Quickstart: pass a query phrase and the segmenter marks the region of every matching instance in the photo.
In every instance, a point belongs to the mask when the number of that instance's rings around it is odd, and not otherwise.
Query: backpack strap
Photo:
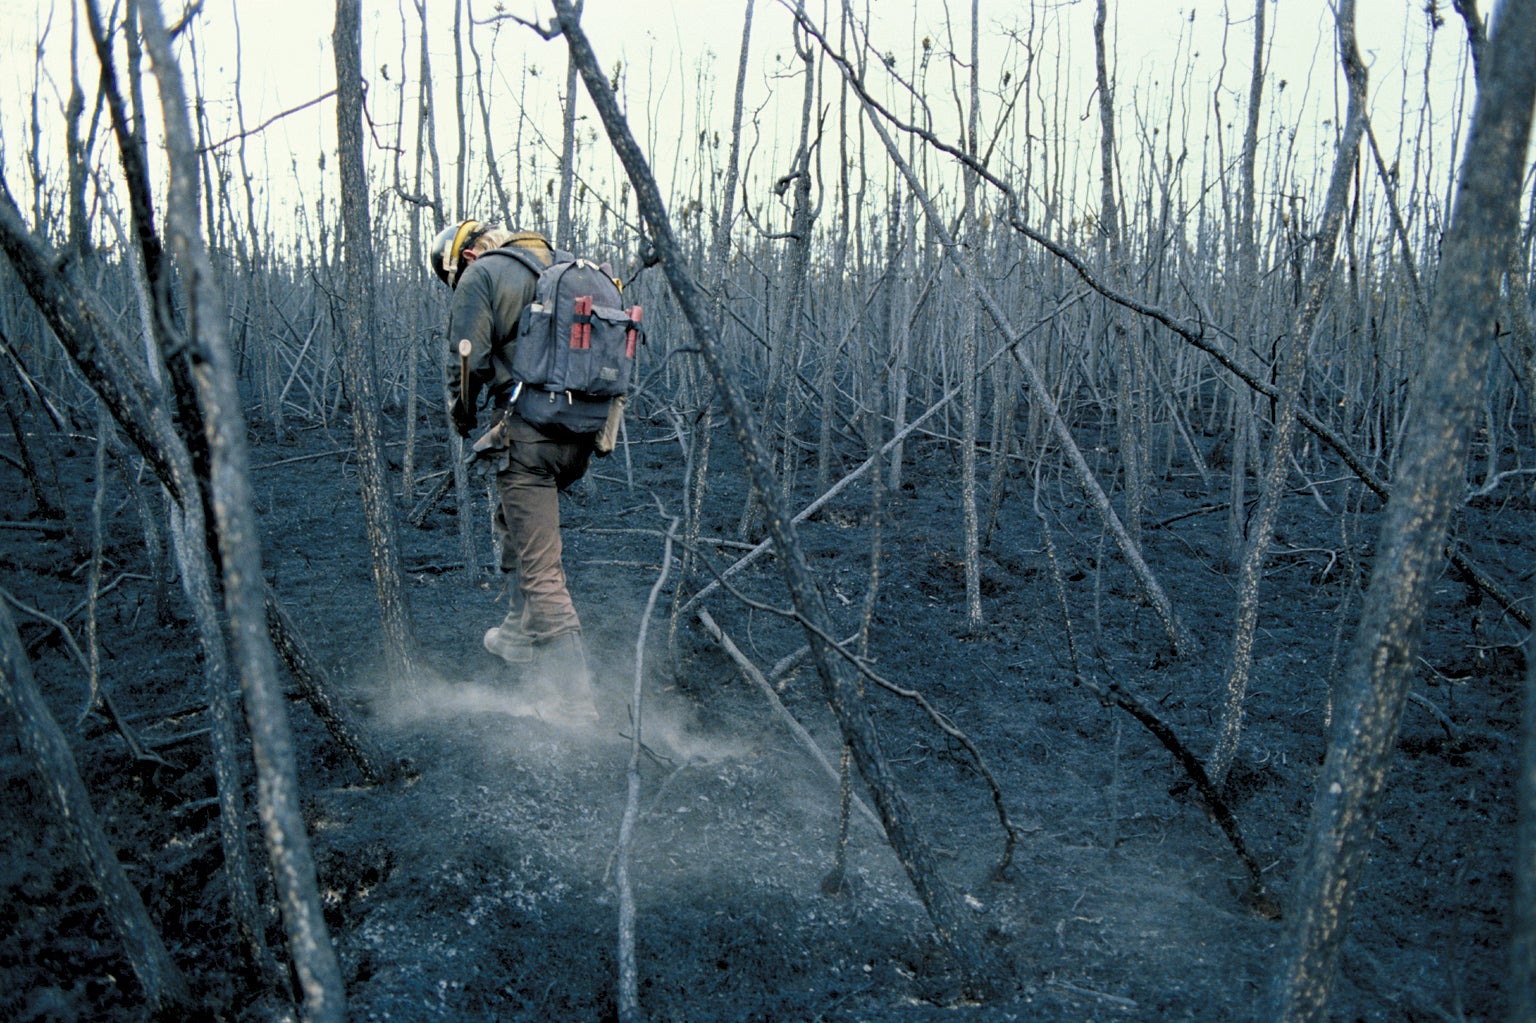
[[[550,250],[552,254],[551,263],[545,264],[531,251],[515,244],[510,244],[495,249],[491,249],[481,254],[481,257],[492,255],[503,255],[511,258],[527,269],[537,278],[550,266],[571,261],[574,257],[560,250]]]

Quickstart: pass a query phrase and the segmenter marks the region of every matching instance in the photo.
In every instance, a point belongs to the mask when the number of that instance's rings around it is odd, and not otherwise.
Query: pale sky
[[[722,132],[728,125],[745,0],[587,0],[584,22],[605,68],[624,67],[631,121],[660,176],[689,177],[672,139],[692,139],[701,126]],[[1223,3],[1204,0],[1110,0],[1110,30],[1115,42],[1123,151],[1132,149],[1135,113],[1161,121],[1175,92],[1193,99],[1175,105],[1191,139],[1209,130],[1213,85],[1220,70],[1223,29],[1228,33],[1221,113],[1232,124],[1242,116],[1251,50],[1252,0],[1231,0],[1229,29]],[[249,127],[323,94],[335,84],[329,39],[335,10],[314,0],[206,0],[197,31],[204,85],[214,137],[231,130],[237,88]],[[1266,111],[1310,139],[1337,99],[1331,8],[1326,0],[1274,0],[1267,10],[1273,41]],[[21,179],[38,28],[54,13],[44,49],[49,76],[38,97],[44,122],[57,121],[68,79],[69,8],[43,0],[0,0],[0,94],[12,98],[0,107],[5,170],[15,188]],[[1385,151],[1396,149],[1404,80],[1416,110],[1431,38],[1421,0],[1358,0],[1357,31],[1370,68],[1374,126]],[[1038,88],[1058,94],[1062,118],[1088,147],[1098,144],[1093,97],[1092,0],[1038,0],[1036,16],[1047,26],[1035,71]],[[798,122],[801,84],[785,75],[793,60],[789,16],[781,0],[756,0],[747,104],[762,123],[757,170],[770,179],[784,171],[783,141],[775,163],[775,126]],[[565,48],[510,22],[500,28],[492,49],[491,27],[476,29],[483,59],[494,55],[495,110],[513,132],[517,91],[527,87],[529,106],[550,110],[542,122],[553,139],[560,130],[555,96],[564,88]],[[413,22],[403,70],[412,89],[418,72],[413,3],[364,1],[363,43],[371,112],[384,143],[391,143],[400,95],[402,9]],[[264,162],[274,192],[293,179],[291,164],[307,177],[334,140],[334,107],[328,101],[273,125],[251,146],[250,159]],[[896,57],[896,69],[909,72],[921,37],[930,36],[939,51],[947,48],[943,0],[871,0],[873,46]],[[1430,69],[1437,140],[1449,140],[1458,79],[1465,74],[1463,26],[1445,0],[1444,25],[1434,36]],[[1003,70],[1019,64],[1021,51],[1006,35],[1027,26],[1032,8],[1022,0],[982,0],[982,88],[997,88]],[[428,0],[439,117],[452,121],[452,3]],[[926,88],[944,135],[954,138],[950,68],[936,60]],[[504,0],[508,11],[547,20],[552,10],[544,0]],[[956,47],[968,52],[968,3],[953,0]],[[443,159],[452,159],[455,142],[445,122],[437,135]],[[491,0],[470,0],[475,18],[488,18],[495,8]],[[807,7],[818,20],[827,0],[809,0]],[[597,178],[608,159],[600,154],[590,172]],[[241,46],[238,80],[235,48],[237,16]],[[381,169],[388,154],[376,151],[369,158]],[[407,93],[406,120],[413,121],[414,99]],[[81,77],[91,91],[95,78],[88,70]]]

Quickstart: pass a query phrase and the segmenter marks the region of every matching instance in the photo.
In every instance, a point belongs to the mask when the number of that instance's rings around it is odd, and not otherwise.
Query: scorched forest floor
[[[1245,872],[1171,757],[1138,723],[1074,685],[1064,624],[1032,504],[1030,465],[1016,462],[983,564],[985,631],[966,637],[957,457],[951,444],[914,440],[901,491],[886,495],[880,585],[869,650],[882,674],[924,695],[976,742],[1022,835],[1006,880],[991,879],[1004,845],[988,791],[965,752],[910,704],[871,688],[867,699],[919,825],[1017,977],[1013,994],[968,1004],[908,883],[876,827],[853,813],[845,894],[822,893],[837,843],[838,789],[804,753],[760,693],[689,616],[668,650],[669,583],[651,622],[644,666],[642,793],[634,865],[641,1005],[653,1020],[1240,1020],[1253,1018],[1284,928],[1244,907]],[[679,511],[684,460],[668,426],[631,420],[628,451],[601,462],[563,506],[570,586],[586,625],[604,713],[600,726],[579,734],[519,713],[509,677],[479,642],[506,607],[502,577],[463,578],[451,498],[401,538],[415,620],[435,678],[410,683],[384,676],[370,563],[345,421],[274,440],[264,426],[251,439],[266,571],[364,729],[414,773],[406,780],[369,787],[297,696],[291,703],[306,816],[353,1021],[603,1020],[615,1015],[617,903],[613,867],[624,796],[637,632],[662,560],[662,508]],[[1450,573],[1439,580],[1382,820],[1330,1011],[1337,1021],[1502,1019],[1520,679],[1519,629]],[[154,623],[143,539],[128,467],[106,479],[104,592],[98,611],[104,682],[130,726],[173,766],[138,763],[106,717],[84,714],[86,678],[50,625],[16,613],[36,671],[125,866],[213,1019],[282,1019],[282,1005],[252,995],[228,924],[194,633],[177,589],[177,621]],[[1227,794],[1270,887],[1284,908],[1321,755],[1329,696],[1369,572],[1380,506],[1334,472],[1289,497],[1267,573],[1246,730]],[[1084,674],[1117,680],[1155,706],[1202,756],[1211,747],[1237,597],[1224,551],[1220,489],[1179,464],[1154,482],[1144,535],[1147,558],[1205,651],[1169,662],[1159,623],[1075,487],[1048,474],[1040,499],[1052,519]],[[0,721],[0,979],[0,1019],[142,1021],[142,998],[82,869],[7,721]],[[94,440],[52,436],[53,468],[73,519],[55,532],[0,530],[0,586],[58,618],[85,599]],[[856,629],[869,577],[871,491],[862,483],[801,528],[804,546],[844,636]],[[1529,500],[1472,506],[1459,528],[1475,559],[1515,592],[1529,593],[1533,543]],[[794,626],[720,594],[706,606],[763,671],[804,642]],[[736,540],[744,493],[738,456],[722,431],[713,447],[702,535]],[[839,743],[814,672],[802,665],[775,681],[783,701],[836,763]],[[0,462],[6,521],[38,520],[16,463]],[[784,603],[771,558],[740,578],[759,599]],[[474,480],[477,522],[485,524],[484,481]],[[709,546],[718,567],[742,552]]]

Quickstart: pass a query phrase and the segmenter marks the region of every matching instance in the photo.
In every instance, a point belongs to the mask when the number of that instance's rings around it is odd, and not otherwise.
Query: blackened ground
[[[987,790],[965,752],[907,703],[871,689],[881,740],[940,863],[1014,970],[1017,990],[984,1006],[966,1003],[909,885],[875,826],[854,814],[844,896],[821,894],[837,841],[837,792],[733,664],[687,619],[669,650],[668,586],[645,649],[641,818],[633,865],[641,1003],[653,1020],[1218,1020],[1250,1018],[1275,961],[1282,926],[1243,907],[1244,871],[1166,753],[1139,724],[1074,687],[1066,636],[1022,464],[1009,487],[983,566],[985,632],[966,638],[955,462],[948,448],[914,444],[904,492],[887,496],[880,598],[869,649],[881,673],[922,693],[974,739],[1002,786],[1021,840],[1007,881],[991,880],[1004,845]],[[410,781],[367,787],[300,701],[291,703],[311,837],[354,1021],[603,1019],[614,1016],[618,906],[614,882],[641,612],[663,558],[657,504],[679,508],[683,461],[667,430],[632,422],[630,455],[596,463],[588,484],[564,502],[569,580],[589,634],[604,720],[579,734],[527,715],[512,678],[478,643],[505,608],[504,580],[462,578],[451,503],[402,536],[414,615],[435,676],[410,682],[382,675],[369,561],[344,430],[310,430],[283,445],[253,437],[254,478],[269,574],[364,727],[417,771]],[[1438,581],[1414,693],[1331,1011],[1336,1020],[1502,1019],[1519,683],[1518,629],[1450,574]],[[188,623],[156,624],[136,507],[121,472],[108,478],[106,593],[99,609],[105,680],[124,716],[171,766],[135,763],[117,732],[85,707],[85,677],[51,629],[19,613],[39,677],[129,873],[214,1017],[255,1020],[282,1016],[276,1002],[255,998],[232,950],[206,756],[201,670]],[[1290,497],[1268,573],[1242,751],[1229,788],[1235,811],[1281,905],[1290,893],[1333,685],[1368,576],[1379,509],[1346,482]],[[1118,681],[1156,706],[1201,754],[1212,744],[1235,603],[1232,574],[1221,570],[1224,512],[1201,509],[1222,497],[1176,466],[1152,491],[1146,556],[1205,652],[1169,664],[1159,623],[1078,493],[1066,480],[1046,485],[1084,674]],[[139,990],[7,721],[0,723],[0,881],[0,1019],[143,1020]],[[83,600],[89,551],[90,450],[56,451],[76,530],[62,539],[0,530],[0,586],[58,618]],[[842,635],[855,630],[866,590],[872,529],[868,488],[857,488],[801,530]],[[1529,503],[1475,506],[1460,529],[1477,560],[1512,589],[1529,591],[1533,544]],[[722,596],[708,605],[739,646],[765,670],[803,641],[791,625]],[[704,535],[735,539],[744,496],[735,452],[715,444]],[[813,673],[802,667],[779,681],[781,697],[836,762],[838,741]],[[776,567],[767,560],[741,577],[745,590],[781,605]],[[10,521],[32,514],[19,472],[0,462]],[[710,548],[718,566],[740,551]]]

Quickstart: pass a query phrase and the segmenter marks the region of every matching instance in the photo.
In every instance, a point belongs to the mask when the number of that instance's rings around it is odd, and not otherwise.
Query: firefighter
[[[498,502],[494,519],[501,546],[501,570],[516,573],[517,585],[507,617],[483,635],[488,652],[521,669],[539,716],[567,724],[591,724],[597,720],[580,619],[567,588],[563,566],[558,495],[586,473],[595,438],[529,423],[509,407],[515,384],[511,374],[513,346],[523,308],[534,302],[537,277],[522,258],[484,258],[496,249],[514,246],[533,256],[538,265],[549,266],[555,258],[549,242],[536,232],[514,232],[475,219],[446,227],[431,243],[429,262],[436,275],[452,289],[448,329],[450,421],[461,438],[475,434],[482,395],[489,410],[489,428],[473,443],[480,460],[494,469]]]

